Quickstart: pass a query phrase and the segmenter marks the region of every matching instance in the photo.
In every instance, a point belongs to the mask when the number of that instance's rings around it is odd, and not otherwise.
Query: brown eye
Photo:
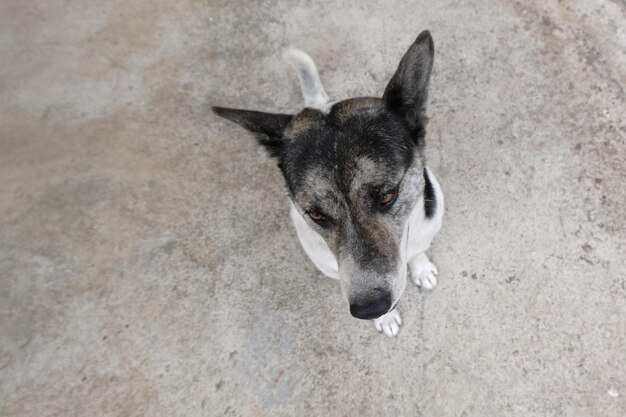
[[[395,200],[396,196],[396,191],[390,191],[383,195],[379,200],[381,205],[387,205],[391,203]]]
[[[319,222],[323,220],[324,220],[324,216],[319,213],[315,212],[308,212],[309,217],[314,221]]]

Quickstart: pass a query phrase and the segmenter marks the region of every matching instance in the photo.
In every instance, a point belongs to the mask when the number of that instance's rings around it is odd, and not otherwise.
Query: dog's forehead
[[[327,113],[314,109],[305,109],[293,118],[285,133],[289,144],[281,162],[288,184],[293,195],[307,196],[306,200],[318,200],[323,197],[327,199],[332,198],[336,200],[356,194],[359,190],[377,185],[382,186],[397,181],[398,172],[403,171],[412,155],[412,147],[401,124],[386,111],[382,100],[374,98],[357,98],[335,103]]]
[[[329,214],[334,215],[348,205],[357,206],[363,203],[367,203],[372,193],[381,193],[392,188],[401,180],[405,168],[382,158],[375,159],[365,155],[354,155],[348,160],[344,160],[340,163],[332,160],[320,160],[308,166],[303,172],[298,186],[293,188],[295,200],[304,208],[315,208],[324,210]]]
[[[304,172],[302,178],[302,185],[306,186],[306,190],[321,193],[333,192],[338,194],[358,190],[365,188],[388,185],[397,182],[403,171],[402,166],[393,165],[382,159],[374,159],[364,155],[352,156],[351,162],[340,164],[334,164],[333,161],[319,161],[319,163],[310,165]]]
[[[334,113],[338,119],[345,121],[353,117],[361,115],[375,115],[384,111],[385,107],[384,101],[382,99],[370,97],[363,97],[361,98],[353,98],[341,101],[335,104],[331,108],[331,113]]]
[[[324,123],[325,118],[325,114],[318,109],[306,108],[296,115],[295,115],[285,130],[284,135],[289,138],[293,139],[305,133],[309,130]]]
[[[381,99],[370,97],[364,97],[360,98],[353,98],[337,102],[325,110],[310,108],[306,108],[294,116],[292,120],[287,127],[284,133],[286,137],[293,138],[306,133],[308,130],[318,128],[321,124],[331,123],[336,129],[341,129],[343,124],[350,119],[358,116],[365,117],[375,117],[385,111],[385,104]]]
[[[348,190],[354,199],[360,191],[371,191],[382,188],[391,188],[394,184],[400,180],[400,177],[404,170],[402,166],[395,165],[394,162],[385,158],[375,159],[365,156],[355,157],[354,165],[348,176],[349,184]]]
[[[402,178],[403,171],[401,167],[395,166],[385,166],[380,161],[376,161],[365,156],[355,157],[353,162],[348,169],[329,169],[328,165],[322,164],[311,166],[305,171],[299,186],[295,189],[294,196],[296,201],[305,208],[314,208],[323,209],[329,212],[328,214],[335,214],[348,204],[359,204],[364,201],[369,201],[368,197],[372,192],[381,191],[391,188]]]

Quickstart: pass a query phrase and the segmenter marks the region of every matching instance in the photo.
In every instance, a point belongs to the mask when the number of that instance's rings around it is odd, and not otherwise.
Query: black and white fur
[[[437,284],[437,269],[425,253],[441,226],[444,209],[443,195],[439,183],[426,165],[424,141],[425,137],[427,92],[433,62],[434,46],[430,33],[424,30],[407,51],[386,88],[382,98],[355,98],[334,102],[330,101],[321,83],[313,60],[303,52],[293,49],[286,51],[285,57],[297,69],[306,107],[297,114],[279,114],[215,107],[215,113],[239,124],[257,135],[258,140],[277,161],[286,182],[291,204],[290,215],[303,249],[320,271],[328,276],[339,280],[353,316],[363,319],[373,319],[376,328],[389,336],[396,336],[402,321],[396,306],[405,288],[407,272],[419,287],[432,290]]]

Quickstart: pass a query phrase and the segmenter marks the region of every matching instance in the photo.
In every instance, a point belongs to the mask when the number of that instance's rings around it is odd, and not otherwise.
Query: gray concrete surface
[[[625,160],[626,156],[626,5],[621,0],[531,1],[361,1],[357,2],[267,1],[0,1],[0,416],[626,416]],[[431,253],[440,270],[440,286],[430,295],[409,287],[400,303],[405,325],[395,341],[377,334],[370,323],[351,318],[337,283],[321,276],[303,254],[287,218],[288,206],[278,169],[246,133],[209,113],[209,103],[294,112],[301,103],[296,78],[279,56],[283,46],[298,45],[316,58],[328,93],[335,98],[380,94],[402,54],[421,29],[430,28],[436,44],[428,136],[430,163],[447,193],[447,215]]]

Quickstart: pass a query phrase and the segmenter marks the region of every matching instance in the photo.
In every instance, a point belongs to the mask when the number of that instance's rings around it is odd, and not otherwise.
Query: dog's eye
[[[314,221],[317,222],[321,222],[325,220],[325,217],[321,214],[317,212],[311,211],[312,212],[308,212],[309,217]]]
[[[398,194],[397,189],[396,189],[389,191],[384,194],[380,197],[379,202],[381,207],[390,206],[395,202]]]

